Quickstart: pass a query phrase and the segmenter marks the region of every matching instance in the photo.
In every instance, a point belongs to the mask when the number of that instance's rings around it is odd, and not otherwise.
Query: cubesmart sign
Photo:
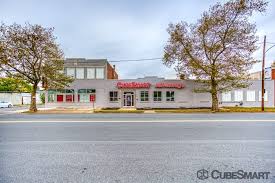
[[[156,83],[155,88],[173,88],[180,89],[184,88],[184,84],[182,83],[173,83],[163,82],[161,83]]]
[[[118,82],[117,84],[117,88],[134,88],[132,89],[137,88],[150,88],[151,84],[147,82]]]

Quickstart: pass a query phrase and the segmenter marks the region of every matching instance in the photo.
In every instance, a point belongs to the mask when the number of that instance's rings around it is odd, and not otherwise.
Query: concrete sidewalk
[[[15,106],[11,108],[1,108],[0,111],[0,115],[11,114],[20,113],[27,112],[29,109],[29,105],[25,105],[21,106],[21,105],[19,106]],[[48,110],[53,109],[55,108],[45,108],[44,105],[37,105],[38,110],[42,111],[44,110]]]
[[[94,113],[93,109],[91,108],[61,108],[53,107],[51,108],[45,108],[37,109],[39,110],[35,113],[38,114],[85,114]],[[28,113],[28,110],[24,111],[21,111],[22,114],[22,112],[24,113]]]

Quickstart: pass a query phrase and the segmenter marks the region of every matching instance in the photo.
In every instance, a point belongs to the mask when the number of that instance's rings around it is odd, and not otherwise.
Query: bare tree
[[[5,73],[5,75],[14,77],[15,78],[19,78],[31,84],[32,86],[30,111],[35,112],[37,111],[36,102],[36,92],[38,88],[38,85],[42,80],[47,83],[49,87],[54,87],[61,88],[68,85],[73,79],[63,74],[63,63],[64,65],[63,53],[58,44],[55,43],[56,38],[53,34],[53,28],[44,28],[39,25],[32,25],[27,23],[23,26],[16,24],[8,26],[4,24],[0,25],[0,70]]]
[[[186,76],[194,78],[202,85],[194,90],[197,92],[207,92],[211,93],[212,99],[212,111],[218,111],[218,93],[232,90],[238,88],[243,88],[248,86],[248,71],[256,61],[253,59],[252,54],[258,49],[256,43],[258,39],[256,35],[256,27],[255,23],[250,23],[249,19],[254,12],[264,12],[268,4],[265,0],[231,0],[223,4],[217,3],[208,10],[203,13],[201,18],[194,24],[189,24],[185,22],[181,22],[176,24],[170,24],[168,30],[170,37],[164,50],[164,63],[170,67],[174,65],[179,73],[184,73]]]

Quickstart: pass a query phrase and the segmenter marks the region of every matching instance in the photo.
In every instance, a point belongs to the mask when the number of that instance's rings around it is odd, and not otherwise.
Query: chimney
[[[113,65],[113,73],[112,71],[113,75],[114,76],[112,76],[114,80],[115,78],[115,65]]]

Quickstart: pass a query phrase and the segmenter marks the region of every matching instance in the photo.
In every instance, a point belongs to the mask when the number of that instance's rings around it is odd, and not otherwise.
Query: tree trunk
[[[212,94],[211,92],[212,98],[212,110],[211,108],[212,112],[217,112],[219,110],[218,103],[218,95],[217,90],[214,86],[212,89]]]
[[[218,103],[218,98],[217,93],[212,93],[212,112],[217,112],[219,110]]]
[[[31,112],[37,112],[36,99],[36,92],[38,83],[34,83],[32,87],[31,98],[31,102],[29,110]]]

